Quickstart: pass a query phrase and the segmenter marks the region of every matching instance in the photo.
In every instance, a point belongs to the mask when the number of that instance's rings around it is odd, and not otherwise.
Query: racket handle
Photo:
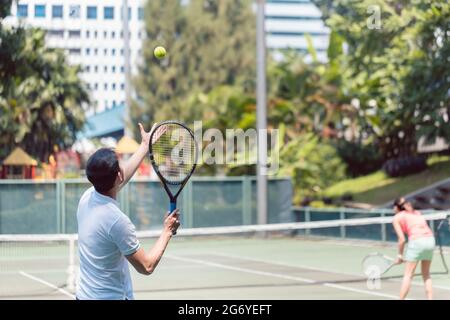
[[[170,202],[169,209],[170,214],[174,213],[173,212],[176,208],[176,202]]]
[[[176,202],[170,202],[169,209],[170,214],[172,214],[176,208]],[[177,232],[175,231],[174,230],[173,235],[176,235]]]

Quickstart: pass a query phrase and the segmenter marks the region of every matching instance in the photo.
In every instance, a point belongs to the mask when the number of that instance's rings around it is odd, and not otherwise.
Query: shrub
[[[347,173],[349,176],[356,177],[369,174],[378,170],[383,166],[383,160],[380,152],[376,145],[372,144],[368,144],[366,145],[359,143],[350,142],[345,140],[339,140],[336,144],[336,148],[339,155],[342,159],[347,165]]]
[[[408,157],[396,158],[386,161],[383,166],[385,173],[391,177],[397,177],[404,176],[420,172],[427,168],[426,158],[422,156],[410,156]]]

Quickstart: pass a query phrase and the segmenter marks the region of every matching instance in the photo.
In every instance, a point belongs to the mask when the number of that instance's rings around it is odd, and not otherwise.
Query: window
[[[104,31],[103,34],[104,38],[107,38],[107,31]]]
[[[120,69],[121,73],[124,73],[124,66],[121,66]]]
[[[104,83],[104,89],[105,91],[108,90],[108,84],[106,83]]]
[[[104,66],[104,72],[106,73],[108,68],[106,67],[108,66]]]
[[[69,30],[69,38],[80,38],[81,36],[81,31],[79,30]]]
[[[112,90],[116,90],[116,85],[114,82],[112,85]],[[112,103],[115,105],[115,102]]]
[[[107,54],[107,49],[105,47],[104,52],[105,57]]]
[[[141,39],[142,35],[142,34],[139,30],[138,34],[138,38]]]
[[[91,87],[90,83],[87,83],[87,87],[90,91]]]
[[[86,48],[85,51],[86,55],[90,55],[90,48]]]
[[[46,6],[44,5],[35,5],[35,17],[40,18],[45,18],[46,14]]]
[[[104,19],[109,20],[115,19],[114,18],[114,7],[104,7]]]
[[[94,89],[97,90],[98,90],[98,83],[95,83],[94,85]]]
[[[111,55],[114,56],[115,56],[116,53],[116,49],[111,49]]]
[[[122,82],[120,86],[121,90],[124,90],[125,88],[125,84],[123,83]]]
[[[121,31],[120,34],[120,38],[123,38],[123,31]]]
[[[76,55],[80,55],[81,53],[81,49],[79,48],[70,48],[69,50],[69,54]]]
[[[98,66],[94,66],[94,72],[97,73],[98,71]],[[96,90],[97,88],[99,86],[96,86]]]
[[[114,39],[115,37],[115,33],[113,30],[111,33],[111,38]]]
[[[124,49],[121,49],[120,52],[121,56],[125,55],[124,54]]]
[[[128,20],[132,20],[131,19],[132,14],[131,7],[128,7]],[[123,7],[121,7],[121,19],[124,19],[123,12]]]
[[[86,72],[90,72],[91,69],[89,65],[88,64],[85,68],[85,70]]]
[[[143,20],[144,18],[144,8],[142,7],[138,7],[138,20]]]
[[[94,38],[97,38],[98,34],[98,32],[96,31],[94,31]]]
[[[52,18],[63,18],[63,6],[61,5],[53,5],[52,8]]]
[[[28,5],[24,4],[19,4],[17,7],[17,16],[20,17],[28,17]]]
[[[80,12],[81,10],[80,5],[71,5],[69,8],[69,17],[73,19],[79,19],[80,17]]]
[[[86,38],[90,38],[90,31],[88,31],[90,30],[86,31]]]
[[[97,7],[95,6],[87,6],[87,19],[97,19]]]
[[[94,50],[94,55],[98,55],[98,50],[96,47]]]
[[[114,66],[111,67],[113,73],[117,72],[116,71],[116,67]]]
[[[47,35],[51,37],[60,38],[64,38],[64,30],[58,29],[50,29],[49,31],[48,29]]]

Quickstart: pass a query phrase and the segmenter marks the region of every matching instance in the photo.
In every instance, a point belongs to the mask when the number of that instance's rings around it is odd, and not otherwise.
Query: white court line
[[[296,267],[315,271],[319,271],[329,273],[339,274],[358,277],[363,276],[360,274],[350,273],[348,272],[334,271],[327,269],[320,268],[301,265],[293,265],[285,263],[273,262],[267,261],[262,259],[252,258],[244,258],[240,256],[236,255],[219,253],[211,252],[207,252],[214,255],[226,257],[252,261],[266,263],[283,266],[290,267]],[[439,285],[434,285],[433,283],[433,287],[445,290],[450,291],[450,287]],[[411,284],[416,286],[423,287],[423,283],[421,283],[416,281],[412,281]],[[385,281],[402,282],[402,279],[381,279]]]
[[[248,273],[267,276],[275,277],[290,280],[314,284],[319,284],[324,286],[331,287],[342,290],[355,292],[362,293],[370,295],[377,296],[394,299],[398,299],[397,296],[381,293],[376,293],[371,291],[353,288],[334,284],[330,283],[320,283],[317,281],[311,279],[289,276],[281,274],[269,272],[261,271],[238,267],[231,266],[202,260],[186,258],[182,257],[178,257],[170,255],[167,255],[167,257],[177,260],[202,264],[214,267]]]
[[[53,289],[55,289],[61,293],[73,299],[75,299],[75,296],[67,291],[56,286],[46,281],[31,275],[23,271],[20,271],[19,273],[24,276],[28,278],[43,284]]]

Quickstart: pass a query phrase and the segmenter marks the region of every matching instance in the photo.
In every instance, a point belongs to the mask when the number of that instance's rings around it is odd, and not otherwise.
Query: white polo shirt
[[[135,227],[130,220],[120,209],[117,201],[96,191],[92,186],[82,196],[79,203],[77,212],[78,228],[78,243],[80,263],[80,273],[76,296],[81,300],[90,299],[115,300],[134,299],[131,279],[127,260],[125,256],[135,253],[139,249],[140,245],[136,237]]]

